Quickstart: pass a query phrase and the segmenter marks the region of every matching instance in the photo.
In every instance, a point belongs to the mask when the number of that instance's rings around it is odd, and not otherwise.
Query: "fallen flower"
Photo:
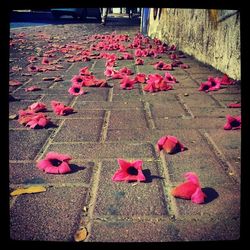
[[[27,122],[25,126],[27,126],[34,129],[34,128],[38,127],[39,129],[40,127],[43,128],[50,122],[49,118],[47,118],[47,116],[42,113],[38,113],[36,114],[31,116],[29,121]]]
[[[137,58],[135,62],[136,65],[143,65],[144,64],[144,60],[140,58]]]
[[[235,80],[231,80],[227,75],[228,74],[223,74],[225,75],[221,78],[220,83],[222,85],[231,85],[235,83],[236,81]]]
[[[56,101],[52,100],[51,103],[52,108],[55,114],[62,116],[72,113],[74,111],[73,108],[72,108],[68,106],[66,106],[61,102]]]
[[[204,203],[204,199],[207,197],[205,193],[202,192],[198,176],[193,172],[186,172],[184,176],[186,180],[187,181],[183,183],[171,190],[171,194],[175,197],[185,199],[191,199],[192,202],[195,203],[199,204]]]
[[[138,73],[135,77],[135,81],[137,82],[144,83],[146,80],[146,75],[143,73]]]
[[[185,150],[186,149],[183,144],[181,144],[179,140],[176,137],[167,135],[168,136],[161,137],[158,141],[156,147],[158,152],[162,150],[166,151],[169,154],[177,153]]]
[[[28,66],[27,67],[28,71],[31,72],[38,72],[39,71],[39,67],[38,67],[34,65],[30,65]]]
[[[42,60],[42,62],[41,63],[45,65],[51,64],[50,63],[50,62],[48,58],[47,57],[43,57]]]
[[[36,91],[42,90],[40,89],[42,88],[35,86],[30,86],[32,87],[25,88],[25,92]]]
[[[231,108],[240,108],[241,106],[241,104],[239,103],[231,103],[226,105],[228,106],[226,107]]]
[[[76,96],[81,95],[85,93],[81,85],[77,84],[73,84],[68,90],[68,91],[71,95],[75,95]]]
[[[168,72],[166,72],[163,79],[166,81],[164,82],[171,83],[177,83],[177,81],[175,77]]]
[[[224,126],[224,130],[233,130],[240,129],[241,127],[241,116],[233,117],[229,115],[226,115],[227,122]]]
[[[89,71],[88,66],[87,66],[85,67],[84,67],[79,70],[79,74],[82,75],[90,75],[93,73]]]
[[[31,105],[27,107],[29,108],[27,109],[34,111],[34,112],[45,111],[46,109],[46,105],[44,103],[40,102],[36,102]]]
[[[66,173],[71,172],[70,166],[69,165],[69,161],[72,159],[71,156],[62,154],[55,152],[49,152],[45,157],[45,158],[41,160],[37,163],[37,167],[47,173],[58,174],[62,174]]]
[[[154,68],[160,70],[172,70],[173,69],[172,64],[167,64],[162,61],[157,62],[159,63],[154,64]]]
[[[19,81],[17,80],[10,80],[9,82],[9,86],[19,86],[23,84]]]
[[[132,162],[128,162],[123,159],[118,159],[118,163],[120,167],[115,173],[112,178],[113,181],[145,181],[146,179],[142,171],[142,167],[143,161],[141,160],[137,160]]]
[[[191,67],[187,64],[183,64],[185,63],[179,65],[179,67],[183,69],[187,69]]]
[[[73,78],[71,80],[72,83],[75,84],[83,85],[84,84],[84,80],[85,80],[84,76],[80,75],[77,75],[73,76]]]
[[[125,75],[120,83],[120,87],[123,89],[125,89],[129,90],[133,89],[133,87],[136,81],[134,79],[130,79],[127,75]]]

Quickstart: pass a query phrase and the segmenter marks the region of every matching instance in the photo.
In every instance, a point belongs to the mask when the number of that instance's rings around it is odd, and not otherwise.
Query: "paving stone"
[[[163,222],[147,221],[143,222],[143,221],[136,222],[132,221],[108,221],[106,222],[94,221],[90,237],[88,241],[91,242],[157,242],[180,241],[181,239],[179,236],[179,229],[175,227],[175,225]]]
[[[61,102],[65,105],[69,105],[76,97],[72,96],[73,95],[68,95],[64,93],[65,94],[51,95],[46,95],[43,97],[42,97],[40,101],[44,103],[46,106],[48,110],[52,111],[51,102],[52,100],[56,101]]]
[[[187,107],[219,107],[219,104],[211,98],[211,96],[197,90],[197,94],[193,93],[190,93],[188,96],[182,97],[183,101],[189,106]]]
[[[10,211],[10,238],[13,240],[27,240],[50,241],[74,241],[74,235],[78,228],[80,218],[81,210],[86,203],[86,191],[83,187],[67,188],[48,188],[46,192],[34,194],[27,194],[18,197],[14,205]]]
[[[36,167],[36,162],[30,163],[9,163],[9,180],[11,184],[18,184],[33,185],[40,184],[38,185],[49,184],[69,184],[82,183],[89,184],[92,176],[93,168],[95,167],[95,163],[93,162],[73,161],[75,160],[73,158],[70,162],[70,168],[73,170],[70,173],[62,175],[48,174],[42,171]]]
[[[163,118],[176,117],[180,117],[184,115],[187,115],[187,113],[183,108],[181,105],[181,104],[176,101],[176,102],[159,103],[155,103],[151,104],[150,105],[152,116],[154,118]]]
[[[97,119],[67,119],[60,128],[56,135],[54,139],[55,142],[71,142],[98,141],[100,138],[100,136],[102,128],[103,120]]]
[[[229,114],[233,116],[236,116],[241,114],[241,109],[239,108],[231,108],[213,107],[191,107],[190,109],[194,116],[197,117],[216,117],[225,118],[227,114]]]
[[[226,159],[227,159],[237,172],[239,176],[240,175],[241,161],[241,130],[229,131],[224,130],[218,131],[214,129],[206,129],[206,130],[213,141],[222,153]]]
[[[52,131],[49,131],[45,129],[35,130],[30,130],[32,129],[28,130],[22,130],[16,131],[10,130],[9,133],[9,159],[12,160],[33,160],[41,148],[44,144],[47,138],[48,138]]]
[[[30,102],[35,101],[33,102],[38,101],[44,96],[42,94],[38,94],[38,93],[39,92],[35,92],[37,93],[36,95],[33,91],[33,93],[24,94],[26,93],[21,94],[17,94],[13,93],[12,96],[16,98],[22,102],[23,101],[32,101]],[[11,104],[13,103],[15,102],[11,102]]]
[[[167,120],[162,118],[156,118],[155,121],[156,127],[160,129],[164,129],[168,128],[171,129],[175,128],[179,129],[186,128],[194,129],[194,128],[198,129],[199,128],[208,128],[223,129],[223,127],[225,123],[225,118],[198,118],[190,119],[189,117],[185,117],[188,119],[183,119],[175,118],[176,117]]]
[[[145,112],[144,112],[140,110],[122,110],[118,111],[115,110],[111,111],[111,115],[109,124],[109,128],[112,129],[126,129],[143,128],[147,128],[147,125],[145,116]]]
[[[142,108],[143,106],[142,102],[140,101],[134,101],[125,102],[127,101],[120,102],[122,101],[105,102],[101,101],[100,102],[92,101],[94,102],[80,101],[79,102],[79,98],[73,106],[75,110],[81,109],[90,110],[117,110],[132,109],[136,109],[138,110]]]
[[[91,159],[114,158],[142,158],[140,157],[149,158],[154,158],[154,149],[151,144],[147,143],[136,145],[137,144],[125,143],[122,144],[118,143],[107,143],[103,144],[97,143],[79,143],[75,144],[65,143],[55,143],[57,144],[52,144],[48,147],[47,152],[50,151],[62,152],[64,154],[70,154],[73,158],[78,159]]]
[[[94,212],[94,216],[98,217],[108,215],[134,216],[138,217],[146,215],[165,215],[167,214],[165,202],[163,192],[161,175],[160,177],[157,165],[153,163],[143,162],[143,172],[146,177],[146,182],[142,182],[137,184],[133,186],[133,183],[115,182],[112,181],[112,177],[115,172],[119,167],[117,161],[109,161],[103,163],[101,169],[99,184],[99,189],[97,192],[97,198]]]

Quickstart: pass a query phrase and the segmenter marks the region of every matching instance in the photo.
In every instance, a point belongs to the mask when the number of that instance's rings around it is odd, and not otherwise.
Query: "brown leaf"
[[[12,120],[16,119],[18,116],[17,114],[11,114],[13,115],[9,115],[9,119]]]
[[[20,194],[34,193],[45,192],[46,190],[46,188],[42,186],[31,186],[27,188],[19,188],[11,192],[10,195],[13,196],[22,195]]]
[[[76,242],[83,241],[85,240],[88,234],[87,229],[84,227],[80,228],[76,233],[75,232],[74,239]]]

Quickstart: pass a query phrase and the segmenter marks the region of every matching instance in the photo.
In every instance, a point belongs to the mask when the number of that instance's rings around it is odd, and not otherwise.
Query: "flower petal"
[[[204,199],[207,197],[202,191],[200,187],[198,187],[191,197],[191,201],[194,203],[195,203],[199,204],[204,203]]]
[[[192,196],[195,192],[197,188],[197,185],[189,181],[184,183],[183,183],[179,185],[173,189],[171,190],[171,194],[175,197],[186,199],[191,199]]]

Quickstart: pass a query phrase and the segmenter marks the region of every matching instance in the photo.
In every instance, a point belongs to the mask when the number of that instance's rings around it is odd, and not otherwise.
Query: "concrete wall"
[[[148,33],[151,38],[157,37],[168,44],[175,44],[179,50],[193,56],[200,61],[210,65],[224,73],[228,74],[232,78],[239,81],[241,77],[240,62],[241,57],[240,50],[240,13],[234,14],[236,10],[216,10],[194,9],[174,9],[162,8],[160,19],[159,18],[159,10],[155,21],[153,15],[153,9],[150,9],[150,13]]]

